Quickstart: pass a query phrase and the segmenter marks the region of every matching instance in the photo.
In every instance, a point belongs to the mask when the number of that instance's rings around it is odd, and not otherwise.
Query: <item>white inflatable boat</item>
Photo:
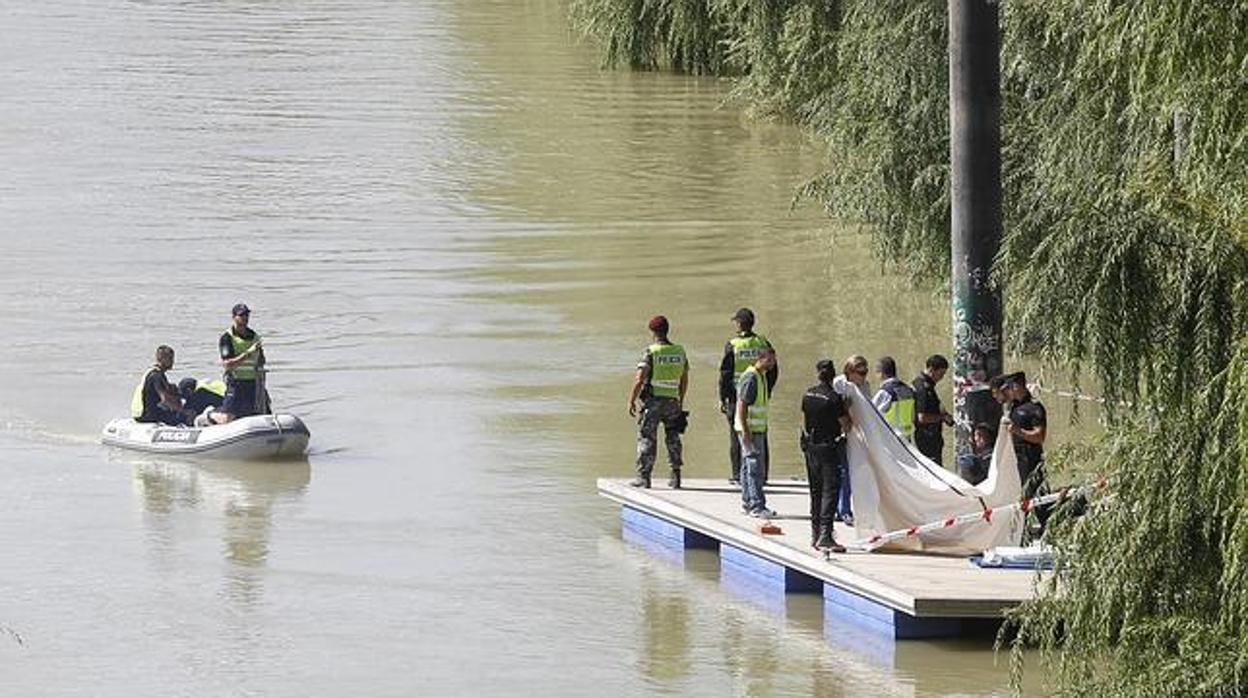
[[[106,425],[102,434],[102,443],[112,446],[151,453],[241,460],[291,458],[302,456],[306,450],[310,434],[302,420],[291,414],[274,414],[244,417],[223,425],[203,427],[187,427],[137,422],[132,419],[115,419]]]

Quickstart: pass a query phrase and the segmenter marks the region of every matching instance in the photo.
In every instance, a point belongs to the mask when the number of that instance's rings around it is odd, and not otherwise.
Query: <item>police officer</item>
[[[1024,496],[1032,497],[1043,487],[1045,476],[1043,469],[1044,450],[1043,445],[1047,437],[1047,415],[1044,406],[1033,398],[1027,387],[1025,373],[1020,371],[1006,376],[1002,385],[1002,391],[1009,400],[1008,428],[1013,440]]]
[[[161,344],[156,350],[154,364],[149,368],[133,391],[131,406],[131,416],[135,421],[145,423],[161,423],[174,426],[187,424],[182,411],[181,399],[178,393],[168,381],[166,372],[174,367],[175,354],[173,348]]]
[[[837,372],[835,364],[831,360],[825,359],[816,363],[817,383],[809,388],[803,396],[801,405],[804,421],[801,444],[805,456],[810,497],[811,546],[827,552],[844,552],[845,548],[835,542],[834,525],[841,472],[846,456],[845,437],[851,425],[843,399],[833,385]]]
[[[219,339],[219,350],[226,377],[226,391],[221,408],[211,413],[210,418],[217,424],[227,423],[237,418],[267,411],[267,401],[257,387],[258,378],[265,362],[265,358],[260,335],[248,326],[250,311],[247,305],[238,302],[232,309],[232,324]]]
[[[637,417],[637,402],[640,397],[644,403],[638,420],[639,428],[637,443],[637,476],[630,484],[635,487],[649,488],[657,449],[657,432],[660,422],[664,427],[664,438],[671,470],[668,486],[676,490],[681,487],[682,448],[681,435],[685,427],[687,415],[682,408],[688,384],[689,365],[683,347],[668,340],[669,322],[663,315],[651,319],[648,325],[653,337],[653,343],[648,346],[638,364],[634,382],[628,400],[628,414]]]
[[[775,512],[767,508],[764,491],[769,454],[767,435],[769,420],[770,387],[766,375],[776,364],[775,351],[768,346],[760,350],[754,363],[745,369],[737,386],[737,400],[734,412],[734,428],[740,441],[741,457],[740,481],[742,490],[743,510],[751,516],[758,518],[769,519],[775,516]]]
[[[178,391],[184,402],[183,411],[190,418],[194,420],[197,426],[206,426],[206,423],[201,424],[201,419],[195,419],[209,408],[216,409],[221,407],[227,388],[225,382],[221,380],[200,381],[192,377],[187,377],[178,382]]]
[[[891,356],[884,356],[878,360],[876,370],[881,382],[880,387],[873,398],[873,404],[898,435],[908,441],[912,440],[914,431],[915,411],[915,397],[912,388],[898,379],[895,361]]]
[[[1012,437],[1019,470],[1023,497],[1030,498],[1046,494],[1048,490],[1044,468],[1044,453],[1043,444],[1047,437],[1047,416],[1044,406],[1033,398],[1027,387],[1025,373],[1020,371],[1006,376],[1002,386],[1005,396],[1010,400],[1007,427]],[[1048,505],[1034,509],[1037,525],[1034,534],[1042,535],[1053,505]]]
[[[763,348],[774,348],[765,336],[754,332],[755,316],[749,308],[744,307],[737,310],[731,318],[738,333],[726,343],[720,367],[719,394],[721,412],[726,415],[730,437],[730,482],[737,484],[740,479],[741,455],[739,438],[735,429],[735,408],[737,400],[736,387],[746,369],[754,363]],[[774,364],[766,373],[767,389],[772,392],[778,379],[778,365]]]
[[[939,465],[943,465],[942,460],[944,444],[941,425],[953,426],[953,418],[942,406],[935,387],[946,374],[948,369],[948,360],[940,354],[933,354],[926,359],[924,371],[915,378],[912,385],[915,402],[915,421],[914,442],[917,449],[925,456]]]

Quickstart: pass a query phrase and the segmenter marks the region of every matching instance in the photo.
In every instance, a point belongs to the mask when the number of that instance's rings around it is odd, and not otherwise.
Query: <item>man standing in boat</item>
[[[645,351],[638,365],[628,402],[628,415],[637,417],[637,399],[641,397],[643,404],[638,422],[639,426],[637,445],[637,476],[630,484],[635,487],[650,488],[651,476],[657,453],[658,425],[662,423],[671,472],[669,487],[679,489],[681,485],[681,470],[683,459],[681,435],[687,422],[687,414],[682,408],[688,384],[689,365],[683,347],[668,340],[669,322],[663,315],[651,319],[648,325],[654,340]]]
[[[238,418],[267,412],[267,397],[258,383],[265,359],[260,335],[249,327],[250,310],[246,304],[238,303],[232,308],[232,324],[219,340],[219,348],[226,379],[226,391],[221,408],[209,414],[210,418],[215,424],[224,424]]]
[[[741,454],[739,437],[734,425],[737,399],[737,386],[744,372],[753,365],[763,349],[774,348],[765,336],[754,332],[755,316],[749,308],[744,307],[737,310],[731,318],[737,331],[736,335],[726,343],[720,367],[719,396],[721,408],[727,419],[730,437],[730,482],[736,485],[740,480]],[[769,393],[773,390],[778,379],[778,365],[773,364],[766,372],[767,389]]]

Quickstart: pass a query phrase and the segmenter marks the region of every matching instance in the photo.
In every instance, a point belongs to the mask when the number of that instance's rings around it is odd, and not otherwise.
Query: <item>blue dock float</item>
[[[783,608],[785,594],[822,593],[825,634],[830,637],[848,632],[871,635],[885,641],[979,635],[998,624],[1004,611],[1033,597],[1035,576],[1029,571],[978,569],[961,557],[887,553],[849,553],[826,559],[809,547],[808,497],[804,483],[768,484],[768,503],[779,513],[774,522],[783,528],[780,535],[764,535],[757,530],[758,520],[741,515],[738,491],[719,480],[687,480],[682,490],[631,488],[625,480],[599,479],[598,493],[620,504],[623,535],[663,554],[680,555],[687,549],[718,549],[723,586],[761,600],[765,605]],[[853,540],[853,531],[838,524],[837,537],[841,541]]]
[[[622,523],[625,530],[641,535],[654,541],[678,550],[693,549],[718,549],[718,543],[715,539],[679,525],[625,505],[621,512]]]

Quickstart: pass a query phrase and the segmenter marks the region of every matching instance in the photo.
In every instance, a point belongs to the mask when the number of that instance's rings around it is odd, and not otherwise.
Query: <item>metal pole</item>
[[[1000,39],[998,6],[995,0],[949,0],[949,41],[952,283],[953,299],[955,454],[970,452],[971,427],[981,421],[996,427],[1002,413],[985,383],[1003,370],[1000,290],[991,281],[992,264],[999,247],[1001,235],[1000,78]]]

